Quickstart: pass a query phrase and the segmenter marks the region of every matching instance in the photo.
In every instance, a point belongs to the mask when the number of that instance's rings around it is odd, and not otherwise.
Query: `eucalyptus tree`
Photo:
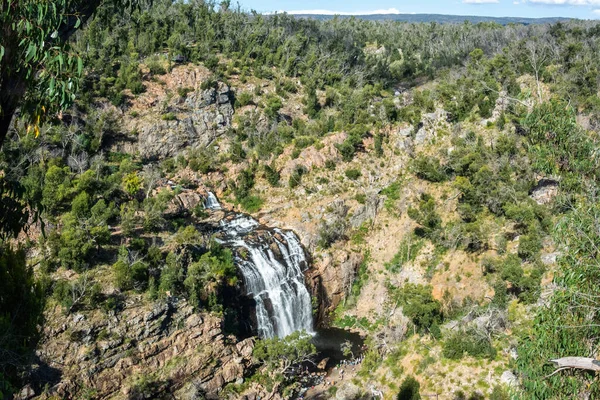
[[[0,3],[0,91],[0,148],[4,142],[14,115],[18,109],[29,130],[39,135],[39,125],[45,120],[58,114],[73,102],[83,70],[83,60],[69,48],[67,40],[81,24],[100,4],[102,0],[56,0],[52,1],[32,0],[8,0]]]

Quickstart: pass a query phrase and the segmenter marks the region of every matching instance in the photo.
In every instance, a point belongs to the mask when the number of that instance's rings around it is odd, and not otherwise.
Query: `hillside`
[[[560,22],[568,22],[569,18],[532,18],[510,17],[491,17],[463,15],[433,14],[380,14],[358,15],[349,16],[343,15],[303,14],[293,14],[299,18],[304,18],[322,20],[330,20],[334,18],[353,18],[371,21],[392,21],[414,23],[432,23],[430,22],[443,23],[460,24],[467,21],[473,24],[494,22],[501,25],[516,24],[550,24]]]
[[[73,51],[84,55],[80,88],[72,105],[43,124],[37,137],[22,119],[15,119],[0,158],[2,210],[12,209],[0,218],[0,399],[369,399],[412,399],[434,395],[444,399],[539,399],[594,398],[600,395],[594,376],[583,371],[556,371],[549,360],[564,357],[596,357],[598,336],[597,280],[600,74],[595,61],[600,50],[600,24],[589,21],[508,25],[404,22],[252,15],[202,2],[173,3],[167,0],[128,10],[108,2],[82,27],[71,43]]]

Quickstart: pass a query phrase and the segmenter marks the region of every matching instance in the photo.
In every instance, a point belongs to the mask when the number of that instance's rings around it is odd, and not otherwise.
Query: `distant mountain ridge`
[[[463,23],[467,21],[472,23],[493,22],[503,25],[512,24],[538,24],[553,23],[572,20],[569,18],[562,18],[558,17],[548,18],[532,18],[510,17],[463,16],[459,15],[430,14],[371,14],[367,15],[337,15],[340,18],[355,18],[367,20],[382,21],[419,22],[456,23]],[[322,14],[293,14],[294,16],[302,18],[309,18],[321,20],[326,20],[333,19],[336,15]]]

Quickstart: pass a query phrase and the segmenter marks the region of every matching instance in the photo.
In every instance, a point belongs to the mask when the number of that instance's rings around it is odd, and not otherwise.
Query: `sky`
[[[600,0],[409,0],[293,0],[233,0],[232,4],[239,3],[243,9],[265,13],[277,11],[285,11],[289,13],[346,14],[406,13],[428,13],[462,15],[473,15],[503,17],[507,16],[516,17],[568,17],[586,19],[600,19]]]

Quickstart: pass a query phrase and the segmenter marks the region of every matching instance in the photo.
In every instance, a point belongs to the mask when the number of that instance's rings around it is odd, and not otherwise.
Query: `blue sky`
[[[379,11],[402,13],[431,13],[465,15],[532,17],[570,17],[586,19],[600,19],[600,0],[415,0],[411,1],[387,0],[238,0],[243,9],[248,10],[252,9],[261,12],[284,11],[290,12],[299,11],[310,11],[323,10],[335,13],[372,13]],[[236,0],[231,1],[235,4]]]

